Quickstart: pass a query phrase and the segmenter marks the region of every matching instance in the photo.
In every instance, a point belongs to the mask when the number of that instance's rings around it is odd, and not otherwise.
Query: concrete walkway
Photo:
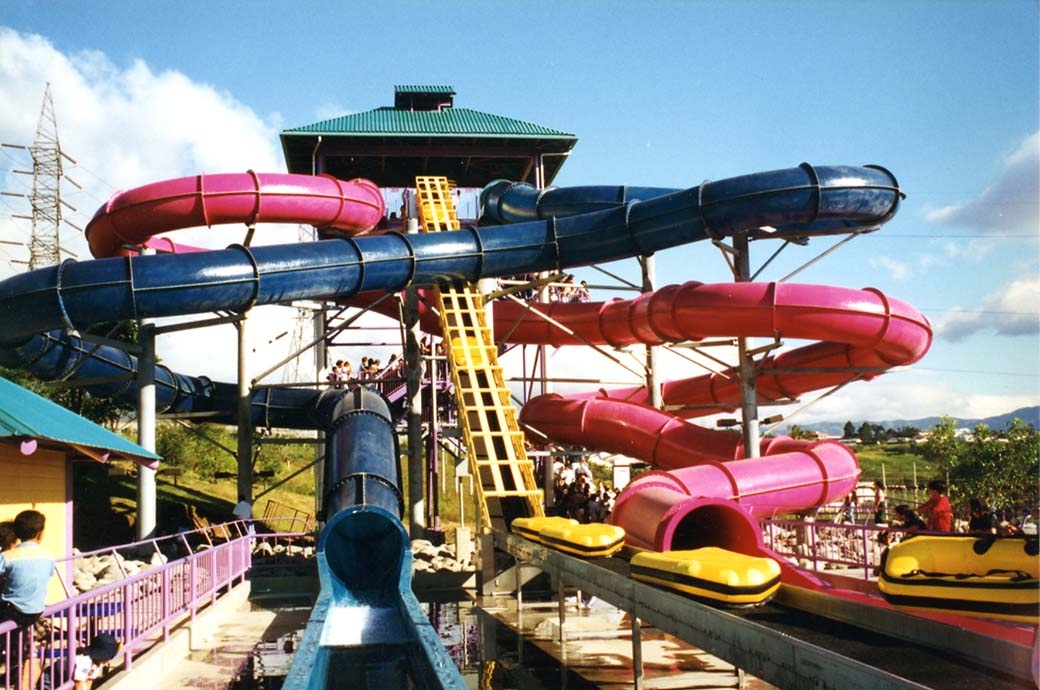
[[[310,613],[311,606],[274,610],[249,600],[250,586],[248,582],[240,585],[197,616],[195,621],[172,634],[169,642],[158,646],[135,659],[132,670],[120,672],[97,688],[108,690],[138,690],[146,687],[152,690],[170,690],[188,688],[227,689],[242,672],[248,672],[248,660],[259,642],[274,640],[304,627]]]

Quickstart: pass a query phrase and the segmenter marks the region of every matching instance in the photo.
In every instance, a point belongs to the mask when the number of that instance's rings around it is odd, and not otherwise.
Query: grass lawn
[[[861,481],[872,481],[884,478],[888,485],[912,485],[916,474],[917,484],[923,484],[933,477],[933,466],[916,453],[913,444],[894,444],[860,445],[851,447],[859,461],[862,472]]]
[[[75,467],[74,492],[75,529],[74,545],[83,551],[135,541],[134,525],[137,509],[137,473],[130,465],[103,465],[95,463],[81,463]],[[175,479],[160,472],[157,478],[157,525],[160,531],[190,526],[193,513],[214,524],[232,519],[231,511],[237,500],[237,487],[235,478],[207,479],[189,469]],[[307,469],[293,479],[268,492],[268,486],[278,479],[257,481],[254,491],[254,516],[261,519],[266,514],[280,517],[305,516],[313,520],[315,512],[313,472]],[[477,512],[474,494],[468,491],[469,484],[463,484],[461,494],[456,491],[453,470],[448,470],[450,476],[443,479],[444,491],[440,493],[440,529],[449,533],[460,524],[460,506],[466,523],[474,530]],[[404,476],[403,497],[407,504],[407,458],[402,458]],[[290,529],[288,522],[272,522],[272,528]],[[295,470],[290,467],[279,473],[284,476]],[[296,522],[294,529],[302,529],[302,522]]]

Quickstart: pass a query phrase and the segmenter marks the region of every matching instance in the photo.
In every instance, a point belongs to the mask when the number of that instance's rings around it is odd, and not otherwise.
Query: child
[[[55,567],[55,561],[41,546],[46,517],[36,510],[24,510],[15,517],[13,525],[15,535],[20,541],[19,545],[0,553],[0,580],[2,584],[0,591],[0,622],[11,620],[20,627],[22,668],[22,687],[35,687],[43,668],[31,657],[32,627],[42,617],[49,583]]]
[[[927,529],[927,525],[915,512],[905,505],[897,505],[895,509],[896,514],[900,517],[901,524],[898,526],[905,531],[918,531]]]
[[[94,637],[89,646],[75,657],[73,672],[74,690],[91,690],[94,681],[99,678],[107,665],[118,653],[119,646],[117,640],[109,633],[99,633]]]
[[[102,676],[109,663],[119,652],[119,644],[115,637],[108,633],[98,633],[93,639],[88,647],[78,647],[76,655],[72,658],[71,677],[74,690],[91,690],[93,683]],[[54,690],[55,688],[66,687],[70,677],[69,667],[66,656],[60,655],[55,657],[40,679],[40,690]]]

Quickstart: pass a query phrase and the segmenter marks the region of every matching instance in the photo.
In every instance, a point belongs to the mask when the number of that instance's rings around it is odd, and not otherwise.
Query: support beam
[[[406,401],[406,412],[408,451],[408,524],[411,539],[425,538],[423,450],[421,387],[421,364],[420,341],[422,335],[419,318],[419,297],[417,289],[410,288],[406,290],[404,309],[405,329]],[[418,232],[418,219],[408,218],[407,233],[413,234]]]
[[[738,341],[738,368],[740,377],[743,444],[745,457],[751,458],[760,457],[760,432],[758,424],[758,414],[756,376],[754,360],[749,352],[748,339],[742,336]],[[733,235],[734,259],[734,277],[737,282],[748,282],[751,276],[748,235],[745,231]]]
[[[156,354],[155,343],[155,324],[149,319],[142,319],[139,325],[139,344],[141,348],[141,354],[139,358],[137,379],[138,387],[138,407],[137,411],[138,445],[152,452],[156,450],[156,410],[155,377]],[[139,540],[149,538],[155,530],[157,510],[156,505],[156,470],[137,463],[137,508],[136,535]]]
[[[238,392],[237,401],[237,493],[252,504],[253,474],[252,450],[251,387],[248,365],[249,357],[247,314],[243,313],[236,325],[238,342],[237,361]]]
[[[648,395],[648,402],[651,407],[658,409],[663,408],[663,403],[660,386],[657,381],[659,346],[648,345],[645,349],[645,378]],[[656,275],[655,259],[653,255],[649,255],[640,258],[640,264],[642,272],[642,293],[650,292],[655,289]]]

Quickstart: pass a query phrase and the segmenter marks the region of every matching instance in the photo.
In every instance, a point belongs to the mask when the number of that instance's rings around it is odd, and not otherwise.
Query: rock
[[[97,584],[97,580],[92,573],[76,570],[73,575],[73,585],[77,592],[84,592],[94,588]]]

